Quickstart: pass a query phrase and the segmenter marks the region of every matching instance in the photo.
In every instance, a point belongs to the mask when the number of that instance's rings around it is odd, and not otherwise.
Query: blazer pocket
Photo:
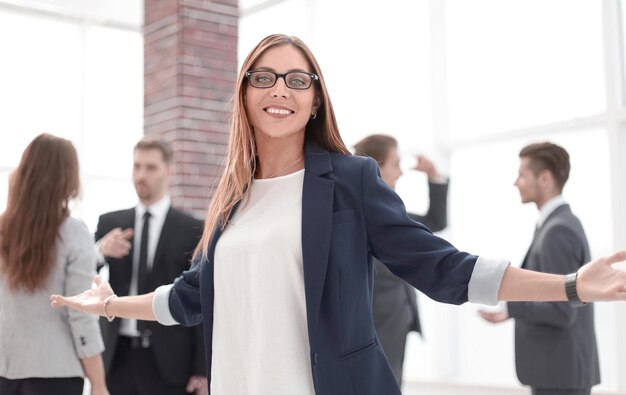
[[[354,348],[340,354],[339,355],[339,359],[341,360],[345,360],[353,357],[374,347],[378,344],[377,343],[376,339],[372,339],[372,340],[366,343]]]
[[[354,221],[355,217],[355,214],[353,209],[348,209],[346,210],[339,211],[333,213],[332,224],[335,225],[343,223],[348,222]]]

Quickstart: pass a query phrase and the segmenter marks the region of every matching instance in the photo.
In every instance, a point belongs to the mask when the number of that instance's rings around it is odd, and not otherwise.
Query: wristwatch
[[[568,301],[572,307],[581,307],[587,305],[587,303],[582,301],[581,300],[578,295],[576,287],[577,281],[577,272],[573,273],[565,275],[565,289]]]

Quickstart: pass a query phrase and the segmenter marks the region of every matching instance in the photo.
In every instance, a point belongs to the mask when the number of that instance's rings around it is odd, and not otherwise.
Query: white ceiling
[[[143,26],[144,8],[144,0],[32,0],[0,0],[0,7],[8,7],[16,9],[27,9],[81,19],[97,21],[103,24],[107,24],[124,25],[128,27],[140,28]]]

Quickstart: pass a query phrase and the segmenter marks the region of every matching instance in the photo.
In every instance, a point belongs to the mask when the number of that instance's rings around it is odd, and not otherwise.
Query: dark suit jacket
[[[305,151],[305,171],[302,195],[302,239],[303,267],[310,359],[316,395],[400,395],[400,390],[380,346],[374,327],[372,311],[373,256],[377,257],[396,274],[433,299],[447,303],[460,304],[468,301],[468,285],[477,257],[457,250],[446,241],[434,235],[424,226],[409,219],[401,199],[379,178],[377,163],[373,159],[336,154],[307,144]],[[222,231],[217,226],[207,252],[207,258],[194,261],[194,265],[175,282],[169,296],[169,306],[174,320],[185,325],[204,324],[209,380],[210,372],[213,317],[213,263],[215,247]]]
[[[572,308],[568,302],[508,302],[509,315],[515,319],[515,346],[517,375],[521,382],[536,388],[557,389],[577,389],[589,388],[600,382],[600,376],[594,324],[593,304],[578,308]],[[564,274],[575,272],[584,264],[590,261],[590,251],[583,227],[568,205],[561,205],[550,215],[536,233],[523,264],[523,268],[547,273]]]
[[[162,378],[173,385],[186,384],[191,375],[204,375],[206,366],[203,351],[204,346],[202,327],[190,328],[178,326],[163,326],[155,322],[148,322],[148,327],[151,331],[151,349]],[[149,280],[150,289],[154,289],[161,285],[170,283],[190,266],[190,257],[198,242],[202,231],[202,222],[171,207],[166,216],[156,250]],[[110,277],[109,281],[115,293],[120,296],[128,295],[130,287],[132,268],[132,258],[133,254],[132,250],[126,257],[119,259],[108,258]],[[135,208],[105,214],[100,217],[95,235],[97,241],[114,228],[135,228]],[[119,334],[120,319],[109,322],[102,317],[100,321],[105,347],[103,355],[106,372],[110,370]]]

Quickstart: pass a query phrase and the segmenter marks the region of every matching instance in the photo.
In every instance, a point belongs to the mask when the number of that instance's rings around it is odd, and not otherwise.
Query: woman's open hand
[[[626,250],[622,250],[617,252],[610,256],[596,259],[581,267],[578,272],[577,283],[576,287],[579,298],[584,302],[626,300],[626,271],[612,267],[614,264],[626,260]]]
[[[108,282],[102,280],[99,276],[95,276],[93,281],[97,287],[85,291],[77,295],[71,296],[51,295],[51,305],[54,307],[67,306],[76,310],[96,315],[104,315],[104,302],[106,298],[114,294],[114,293]]]

